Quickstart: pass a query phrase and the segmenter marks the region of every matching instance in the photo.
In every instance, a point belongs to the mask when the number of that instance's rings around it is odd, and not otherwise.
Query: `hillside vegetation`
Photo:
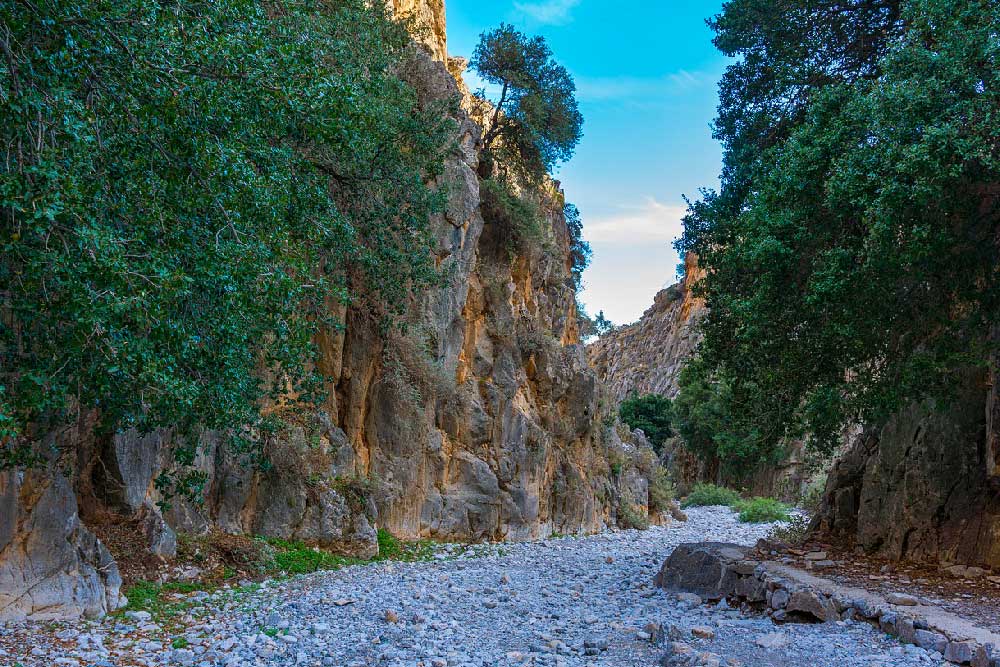
[[[936,0],[771,3],[760,0],[731,0],[711,23],[719,50],[737,59],[723,77],[715,133],[725,148],[721,188],[692,203],[679,249],[696,253],[707,276],[698,286],[709,306],[699,358],[686,369],[674,418],[699,455],[720,458],[731,472],[766,463],[787,439],[806,437],[818,451],[831,452],[849,423],[880,424],[910,401],[934,397],[947,406],[968,367],[984,368],[995,345],[1000,303],[1000,43],[997,39],[1000,7],[991,1],[951,2]]]

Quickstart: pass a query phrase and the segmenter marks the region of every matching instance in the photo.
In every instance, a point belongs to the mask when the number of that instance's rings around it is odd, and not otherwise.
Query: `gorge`
[[[1000,264],[999,9],[991,3],[894,2],[794,3],[794,12],[760,0],[731,0],[707,23],[725,60],[713,133],[723,147],[721,184],[686,202],[677,283],[662,289],[638,320],[616,327],[586,314],[587,223],[556,176],[583,136],[577,95],[596,106],[610,90],[653,91],[640,77],[572,77],[542,39],[516,26],[568,26],[587,2],[511,2],[521,22],[487,30],[470,53],[451,53],[444,0],[168,3],[133,0],[118,5],[60,0],[0,9],[5,159],[0,190],[0,665],[16,667],[300,666],[319,667],[633,667],[911,667],[918,665],[1000,666],[1000,400],[996,386]],[[660,94],[702,85],[688,72],[654,80]],[[628,409],[645,398],[657,413],[640,427]],[[623,127],[643,116],[636,100],[618,119]]]

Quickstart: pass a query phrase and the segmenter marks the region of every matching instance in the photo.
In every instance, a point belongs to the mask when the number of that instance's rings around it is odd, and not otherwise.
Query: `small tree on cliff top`
[[[514,170],[519,177],[537,181],[556,164],[570,159],[582,135],[582,119],[575,96],[575,85],[567,70],[552,59],[552,52],[542,37],[529,37],[507,24],[502,24],[499,28],[482,34],[469,65],[487,82],[502,87],[497,99],[489,99],[484,91],[476,92],[479,98],[489,102],[493,108],[485,117],[484,149],[488,158],[493,158],[505,168]],[[494,161],[487,159],[483,162],[488,170]]]

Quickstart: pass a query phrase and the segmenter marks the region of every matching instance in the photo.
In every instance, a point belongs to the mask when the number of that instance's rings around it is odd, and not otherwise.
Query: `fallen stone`
[[[977,643],[972,640],[965,640],[963,641],[953,641],[949,642],[944,653],[945,660],[960,664],[967,664],[971,663],[977,648]]]
[[[833,602],[821,594],[810,590],[801,590],[793,592],[784,610],[789,613],[796,612],[810,615],[821,621],[828,622],[839,620],[839,615]]]
[[[890,593],[886,599],[891,604],[901,606],[916,606],[920,604],[919,599],[914,596],[902,593]]]
[[[737,574],[730,568],[738,562],[747,560],[748,549],[731,544],[707,542],[694,544],[682,544],[677,546],[663,565],[656,577],[654,583],[661,588],[695,593],[707,600],[716,601],[730,594],[735,588]]]
[[[755,638],[754,643],[761,648],[770,649],[779,649],[788,645],[789,641],[788,637],[783,633],[775,632],[762,635]]]
[[[678,601],[688,603],[694,606],[699,606],[703,604],[703,600],[699,595],[692,593],[685,592],[681,592],[675,596]]]

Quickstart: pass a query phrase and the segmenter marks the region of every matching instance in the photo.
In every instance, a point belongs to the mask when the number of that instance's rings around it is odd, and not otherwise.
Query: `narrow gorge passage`
[[[366,565],[270,583],[252,596],[233,599],[206,597],[193,610],[184,627],[166,635],[149,630],[145,618],[112,617],[103,622],[53,627],[50,634],[31,628],[33,655],[20,663],[28,667],[56,665],[175,665],[385,667],[491,667],[497,665],[549,665],[607,667],[684,664],[756,667],[883,667],[934,664],[925,652],[915,647],[902,647],[866,623],[775,625],[766,618],[720,607],[694,605],[652,586],[653,576],[673,547],[682,542],[723,540],[751,544],[769,532],[771,525],[742,525],[728,508],[692,508],[687,522],[637,531],[612,532],[584,538],[558,538],[542,542],[485,546],[470,557],[450,558],[445,549],[429,562]],[[683,663],[669,660],[679,641],[691,649]],[[662,625],[664,638],[649,637],[649,624]],[[12,626],[15,651],[19,629]]]

